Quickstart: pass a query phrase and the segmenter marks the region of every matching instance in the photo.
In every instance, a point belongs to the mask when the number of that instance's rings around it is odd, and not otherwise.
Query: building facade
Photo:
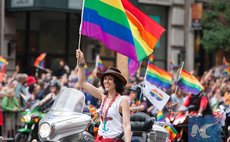
[[[57,61],[61,59],[66,61],[72,69],[76,64],[75,55],[75,51],[79,44],[78,42],[79,34],[79,27],[81,19],[81,14],[82,0],[51,0],[47,1],[39,0],[0,0],[0,46],[1,44],[0,54],[5,57],[10,62],[7,68],[9,72],[13,71],[16,64],[20,65],[22,71],[30,74],[34,73],[33,61],[40,53],[45,52],[47,53],[46,62],[46,68],[54,68]],[[185,61],[185,68],[190,71],[194,69],[194,47],[193,32],[191,29],[191,1],[183,0],[130,0],[135,5],[150,17],[162,25],[166,30],[154,50],[155,60],[155,65],[168,70],[168,61],[171,60],[175,65],[179,65],[183,61]],[[109,50],[101,43],[92,39],[82,36],[81,44],[81,48],[85,54],[90,67],[94,67],[96,54],[99,53],[103,61],[106,66],[117,66],[122,69],[122,72],[128,76],[127,65],[123,62],[127,62],[127,58],[114,52]],[[145,62],[143,65],[142,74],[145,74]]]

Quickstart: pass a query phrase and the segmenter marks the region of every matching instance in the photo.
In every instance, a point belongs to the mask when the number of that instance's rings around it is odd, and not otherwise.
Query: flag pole
[[[178,84],[177,84],[180,78],[181,73],[184,65],[184,61],[183,61],[181,66],[177,80],[175,92],[174,94],[176,94],[178,89]]]
[[[84,6],[85,0],[83,0],[82,7],[81,20],[79,28],[79,33],[78,46],[77,50],[80,50],[81,42],[81,34],[82,26],[82,22],[84,11]],[[79,61],[77,61],[77,66],[76,67],[80,66],[79,65]]]
[[[96,57],[95,68],[98,69],[99,59],[99,55],[98,53]]]
[[[140,77],[141,68],[142,62],[142,60],[139,64],[139,66],[137,72],[137,77]]]
[[[39,69],[40,68],[36,67],[35,72],[35,77],[38,78],[38,75]]]
[[[78,46],[78,50],[80,50],[81,42],[81,34],[82,26],[82,22],[84,11],[84,1],[86,0],[83,0],[82,7],[81,20],[79,30],[79,35]]]

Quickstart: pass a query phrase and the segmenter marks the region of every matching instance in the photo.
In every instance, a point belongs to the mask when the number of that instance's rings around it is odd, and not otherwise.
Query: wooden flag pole
[[[181,73],[184,66],[184,61],[183,61],[181,66],[177,80],[175,92],[176,95],[178,88],[178,84],[177,84],[180,78]]]

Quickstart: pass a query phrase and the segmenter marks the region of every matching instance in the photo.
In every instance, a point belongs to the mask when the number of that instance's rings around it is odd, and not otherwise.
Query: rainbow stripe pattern
[[[230,67],[226,67],[228,68],[224,69],[224,73],[228,74],[230,77]]]
[[[199,93],[203,90],[203,86],[201,84],[198,80],[197,78],[196,78],[191,74],[187,71],[183,69],[181,72],[180,77],[179,75],[178,87],[185,92],[192,94],[196,94],[195,95]]]
[[[81,25],[81,33],[89,37],[94,38],[101,41],[110,49],[120,53],[132,59],[132,61],[137,63],[145,58],[152,53],[155,46],[162,33],[166,30],[142,12],[131,4],[128,0],[85,0],[84,4],[84,8],[83,19]],[[133,71],[135,70],[129,67],[129,71]],[[134,68],[139,67],[137,66],[133,66]]]
[[[43,53],[41,54],[35,59],[34,64],[35,67],[40,67],[44,68],[44,60],[46,56],[46,53]]]
[[[147,66],[147,69],[145,78],[148,82],[157,86],[157,87],[169,89],[171,85],[172,81],[172,74],[171,74],[167,72],[162,69],[155,66],[151,63],[149,62]]]
[[[159,101],[163,100],[163,95],[160,93],[155,89],[151,89],[150,92],[151,96],[155,97],[155,99]]]
[[[89,69],[87,64],[86,63],[84,67],[85,71],[85,75],[88,77],[91,73]]]
[[[228,67],[230,65],[228,61],[227,61],[225,57],[224,56],[223,61],[224,66]]]
[[[106,69],[102,62],[102,61],[100,57],[101,56],[98,56],[97,67],[98,70],[102,72],[104,72]]]
[[[0,56],[0,65],[1,67],[8,64],[8,62],[4,57]]]
[[[149,62],[152,63],[154,62],[154,55],[153,54],[149,56]]]
[[[165,121],[164,116],[162,111],[159,111],[157,114],[157,121],[162,121],[160,122]]]
[[[88,82],[92,84],[94,80],[94,76],[93,72],[88,76],[87,81]]]
[[[169,138],[172,142],[176,137],[178,132],[177,131],[173,126],[173,125],[169,123],[164,127],[169,133],[170,138]]]

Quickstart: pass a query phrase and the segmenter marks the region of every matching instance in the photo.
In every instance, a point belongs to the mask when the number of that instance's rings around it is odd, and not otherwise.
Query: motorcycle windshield
[[[82,113],[84,106],[85,97],[83,93],[80,91],[72,88],[68,88],[66,87],[62,89],[61,90],[54,102],[54,103],[51,108],[51,111],[55,111],[72,112],[77,112]]]

